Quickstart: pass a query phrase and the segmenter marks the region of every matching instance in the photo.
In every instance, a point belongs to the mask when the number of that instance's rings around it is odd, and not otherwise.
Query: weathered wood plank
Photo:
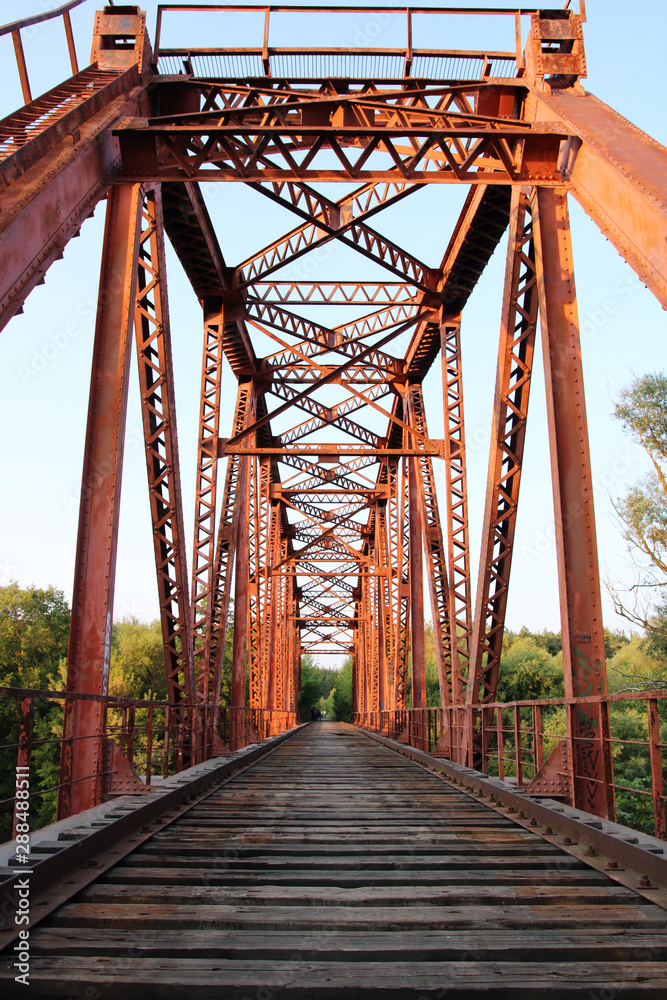
[[[469,998],[472,991],[486,997],[528,1000],[542,1000],[546,990],[551,1000],[570,1000],[574,997],[586,997],[609,982],[609,966],[604,963],[510,963],[460,962],[423,965],[370,963],[270,962],[225,962],[222,966],[219,960],[142,959],[113,956],[96,959],[37,958],[32,961],[30,995],[57,997],[85,994],[96,988],[111,1000],[145,1000],[147,989],[151,998],[165,1000],[186,995],[182,984],[187,980],[189,995],[201,1000],[241,1000],[249,991],[264,988],[283,998],[337,1000],[343,995],[386,1000],[431,996]],[[616,963],[613,971],[615,988],[625,1000],[665,997],[667,979],[664,963],[646,962],[634,964]],[[20,996],[21,987],[11,982],[5,996]],[[6,973],[7,962],[0,973]]]
[[[41,933],[33,948],[33,955],[49,954],[94,956],[127,954],[130,946],[143,957],[251,959],[261,955],[263,960],[288,961],[294,954],[306,952],[315,961],[432,962],[466,961],[475,955],[475,961],[550,962],[601,961],[632,962],[638,950],[649,950],[655,961],[667,960],[667,939],[654,931],[623,930],[617,927],[602,934],[583,935],[579,932],[550,928],[546,930],[529,929],[520,937],[511,929],[485,931],[484,935],[462,930],[380,932],[366,929],[363,934],[335,929],[320,929],[306,933],[280,930],[271,933],[243,930],[210,931],[188,929],[187,936],[181,931],[113,931],[85,927],[80,929],[54,928]]]
[[[504,816],[345,727],[313,725],[187,812],[96,881],[31,934],[30,994],[41,997],[103,997],[109,1000],[187,998],[226,1000],[397,1000],[498,998],[504,1000],[599,1000],[667,997],[667,912]],[[16,996],[10,965],[3,956],[0,985],[4,996]]]
[[[570,907],[567,902],[560,905],[464,906],[433,907],[416,905],[411,907],[369,906],[349,907],[338,905],[313,906],[305,905],[260,907],[244,905],[179,904],[166,908],[159,903],[135,905],[130,908],[93,903],[76,902],[61,907],[48,923],[50,927],[152,929],[189,931],[193,929],[221,929],[306,930],[312,928],[338,928],[365,932],[371,930],[387,932],[396,929],[435,930],[469,928],[480,932],[480,938],[491,929],[505,928],[519,932],[520,939],[530,929],[582,928],[589,932],[593,921],[591,911],[584,907]],[[665,931],[664,911],[650,904],[638,905],[599,905],[595,907],[594,926],[608,933],[616,929],[640,928]]]

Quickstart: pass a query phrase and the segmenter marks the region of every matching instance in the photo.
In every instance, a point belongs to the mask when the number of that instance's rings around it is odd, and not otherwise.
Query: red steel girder
[[[419,296],[415,286],[405,282],[371,282],[335,281],[277,280],[252,282],[252,295],[259,301],[277,305],[364,305],[417,304]]]
[[[412,255],[394,245],[368,227],[364,220],[419,189],[419,185],[410,185],[396,181],[379,184],[369,183],[336,202],[325,204],[322,212],[299,227],[286,234],[239,265],[235,277],[240,287],[251,286],[285,266],[287,260],[291,264],[305,254],[310,253],[334,239],[351,247],[419,287],[425,287],[428,280],[428,269]],[[251,186],[288,208],[293,208],[292,203],[277,196],[271,188],[260,185]]]
[[[210,613],[210,635],[208,699],[211,709],[209,719],[209,732],[205,735],[209,744],[213,744],[213,734],[216,730],[225,649],[239,526],[243,522],[247,491],[247,459],[233,455],[228,460],[217,536]],[[252,383],[246,382],[238,385],[233,425],[235,429],[242,429],[250,419],[253,403]],[[245,704],[245,675],[246,671],[245,652],[237,657],[233,651],[231,705],[239,707]],[[245,574],[239,558],[237,573],[237,605],[239,609],[238,627],[234,631],[234,643],[245,641],[243,629],[247,627],[244,611],[243,592]],[[237,733],[233,737],[233,746],[237,745]]]
[[[439,682],[442,706],[456,699],[452,692],[457,690],[457,685],[452,673],[452,630],[454,626],[448,577],[446,555],[436,489],[432,458],[423,454],[419,459],[419,472],[416,483],[420,504],[424,549],[426,560]],[[426,416],[421,384],[412,384],[409,389],[410,412],[412,421],[420,432],[427,434]]]
[[[449,585],[452,697],[453,704],[463,703],[469,669],[470,645],[472,628],[467,484],[460,320],[443,317],[440,329],[445,423],[445,462],[449,572]]]
[[[572,133],[562,152],[559,165],[570,192],[661,303],[667,309],[667,196],[664,179],[667,174],[667,149],[591,94],[574,93],[570,90],[544,92],[544,88],[536,88],[529,110],[537,120],[559,121]]]
[[[566,697],[578,697],[582,701],[570,713],[568,729],[573,745],[575,806],[608,818],[614,818],[614,790],[610,780],[611,754],[607,705],[586,703],[586,696],[607,693],[604,637],[593,494],[570,233],[566,191],[537,190],[533,196],[537,278],[547,394],[547,408],[553,487],[563,646],[563,662]]]
[[[215,556],[215,530],[218,466],[217,445],[219,435],[222,380],[223,340],[225,323],[223,302],[219,299],[207,299],[203,301],[204,322],[196,484],[192,584],[192,629],[194,645],[194,666],[198,698],[206,703],[209,699],[211,638]]]
[[[487,489],[467,692],[468,704],[495,700],[503,637],[520,486],[538,310],[532,216],[529,194],[518,190],[513,193],[493,415]]]
[[[560,140],[568,131],[558,123],[532,122],[511,118],[451,112],[451,104],[464,97],[461,89],[426,88],[422,91],[433,99],[440,93],[440,107],[432,107],[411,90],[360,95],[355,93],[333,94],[322,100],[318,94],[289,94],[285,102],[274,92],[270,105],[182,115],[124,123],[117,131],[123,149],[125,170],[160,174],[169,180],[210,174],[212,179],[234,179],[249,181],[348,180],[437,182],[450,180],[476,183],[557,182],[556,166]],[[343,168],[333,171],[329,165],[332,152]],[[350,150],[356,147],[361,151],[350,160]]]
[[[139,195],[142,206],[134,317],[146,458],[168,695],[172,707],[170,715],[177,766],[182,763],[185,752],[183,742],[186,731],[194,737],[192,730],[196,723],[192,711],[195,687],[192,654],[192,631],[189,602],[174,391],[173,367],[169,319],[160,188]]]
[[[141,194],[139,185],[124,185],[113,188],[108,202],[95,337],[81,495],[68,656],[67,691],[106,695],[108,687],[119,509],[131,341],[136,292],[137,264],[141,226]],[[101,802],[103,775],[103,705],[99,702],[78,700],[69,706],[64,726],[72,741],[63,743],[58,804],[58,817],[74,814]]]
[[[44,275],[54,261],[60,259],[69,240],[78,234],[83,223],[93,212],[97,204],[105,195],[118,164],[118,145],[107,129],[119,115],[135,113],[146,104],[140,87],[132,87],[136,74],[123,75],[125,92],[114,99],[80,126],[78,142],[73,143],[66,136],[12,183],[3,194],[0,220],[0,330],[4,327],[11,317],[22,310],[23,303],[32,289],[43,280]]]

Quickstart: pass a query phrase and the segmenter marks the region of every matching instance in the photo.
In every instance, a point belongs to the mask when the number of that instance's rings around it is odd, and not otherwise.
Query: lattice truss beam
[[[204,330],[191,604],[193,667],[198,700],[218,698],[233,573],[237,564],[235,670],[244,671],[247,656],[251,708],[295,709],[299,655],[354,653],[354,698],[359,711],[407,707],[410,684],[424,696],[424,646],[414,640],[423,623],[422,562],[425,558],[442,704],[461,703],[468,685],[472,635],[460,333],[460,312],[507,226],[509,211],[509,183],[519,178],[535,141],[543,151],[553,142],[513,121],[509,141],[483,87],[367,87],[341,96],[328,83],[306,94],[285,85],[225,86],[189,80],[180,101],[199,110],[173,116],[169,126],[188,128],[197,147],[200,123],[217,121],[196,170],[163,184],[167,232],[203,304]],[[196,180],[203,165],[224,177],[219,152],[231,142],[248,151],[253,141],[249,127],[263,134],[240,175],[254,194],[286,209],[298,224],[232,268],[225,263]],[[419,161],[436,181],[448,170],[460,182],[476,178],[440,267],[431,267],[369,223],[422,191],[425,180],[412,177]],[[294,134],[295,123],[321,123],[324,118],[337,127],[343,121],[342,139],[318,124],[319,133],[345,169],[334,177],[358,182],[337,200],[301,178],[324,144]],[[328,243],[342,248],[368,280],[300,280],[293,272]],[[421,384],[439,353],[443,359],[445,439],[430,439]],[[155,120],[119,129],[124,170],[131,175],[155,140]],[[220,428],[223,353],[239,381],[236,409],[229,437]],[[338,152],[344,147],[367,161],[381,154],[391,158],[389,170],[370,179]],[[164,178],[165,148],[188,157],[195,147],[160,132],[162,147],[150,172]],[[434,461],[445,465],[444,531],[439,510]],[[421,141],[417,130],[435,125],[458,133]],[[400,127],[409,135],[411,168],[406,167],[397,133]],[[288,179],[270,179],[276,156],[283,157]],[[226,472],[220,503],[217,468],[224,459]],[[354,319],[340,317],[339,306],[354,308]],[[316,181],[331,179],[318,169]]]
[[[201,694],[220,672],[220,631],[228,603],[231,550],[242,546],[248,584],[242,596],[247,625],[250,703],[253,708],[285,709],[296,657],[303,653],[354,654],[357,709],[407,708],[411,649],[411,608],[415,600],[414,568],[425,556],[443,704],[462,699],[467,681],[471,619],[460,344],[459,312],[500,238],[508,218],[509,199],[501,189],[480,186],[467,198],[455,234],[439,267],[431,268],[368,225],[366,219],[416,194],[423,186],[399,181],[361,184],[336,201],[295,179],[287,184],[249,183],[249,187],[300,217],[301,224],[234,267],[219,266],[225,284],[212,316],[224,319],[212,330],[210,297],[205,304],[196,553],[206,552],[194,565],[195,656],[209,667],[196,669]],[[217,347],[221,343],[239,379],[239,399],[230,437],[220,437],[216,457],[227,460],[226,482],[217,545],[208,527],[215,505],[210,442],[220,391]],[[363,259],[360,267],[388,271],[390,280],[311,282],[284,278],[281,270],[332,240]],[[441,348],[444,343],[446,430],[444,441],[429,438],[421,383]],[[446,530],[441,527],[433,461],[449,459]],[[247,462],[247,523],[234,522],[240,462]],[[356,319],[326,324],[326,312],[339,305],[356,306]],[[203,232],[211,227],[194,184],[187,186]],[[183,255],[184,232],[174,213],[170,233],[179,255]],[[412,650],[413,670],[424,670],[423,646]],[[453,318],[441,303],[457,301]],[[407,494],[418,489],[418,499],[411,506]],[[198,633],[197,600],[203,611]]]
[[[128,119],[117,128],[127,172],[139,175],[147,168],[163,180],[188,179],[288,182],[295,177],[302,181],[353,180],[456,183],[559,182],[558,158],[561,141],[569,133],[561,123],[552,121],[531,122],[496,113],[498,85],[487,82],[451,86],[407,80],[400,86],[323,81],[319,87],[301,88],[286,81],[268,82],[264,86],[189,80],[189,93],[182,103],[193,110],[141,119]],[[287,191],[297,211],[306,202],[305,196],[295,198]],[[340,225],[341,219],[329,216],[328,224]],[[360,235],[352,221],[350,239]],[[304,209],[312,215],[313,201]]]

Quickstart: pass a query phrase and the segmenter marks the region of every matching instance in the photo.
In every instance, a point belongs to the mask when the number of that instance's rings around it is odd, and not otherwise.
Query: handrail
[[[312,13],[345,14],[359,13],[370,14],[403,14],[406,19],[406,45],[392,48],[392,52],[402,53],[405,59],[405,76],[409,76],[414,54],[412,44],[412,21],[414,16],[427,15],[472,15],[513,17],[515,21],[516,55],[517,68],[521,69],[523,65],[521,17],[539,13],[543,9],[538,7],[464,7],[458,6],[438,7],[410,6],[400,7],[383,4],[370,6],[355,5],[335,6],[322,5],[266,4],[158,4],[156,21],[154,50],[156,62],[162,54],[182,53],[187,49],[160,49],[163,15],[168,12],[176,13],[215,12],[264,14],[263,44],[260,51],[264,65],[265,75],[269,76],[269,56],[278,52],[270,48],[269,37],[270,14],[275,13]],[[586,21],[585,0],[579,0],[579,16]],[[563,12],[570,16],[570,0],[566,0]],[[228,51],[226,46],[218,51]]]
[[[27,68],[21,37],[21,29],[61,16],[63,20],[71,66],[73,74],[77,74],[79,70],[70,15],[70,10],[82,4],[86,0],[68,0],[68,2],[55,9],[38,14],[32,15],[0,27],[0,36],[11,33],[13,42],[24,102],[26,105],[32,101],[32,97]]]
[[[464,766],[472,767],[503,780],[510,775],[514,784],[533,794],[531,782],[537,777],[547,757],[547,745],[552,751],[558,744],[566,748],[570,763],[560,763],[558,757],[549,774],[550,797],[564,797],[570,804],[576,779],[600,783],[600,779],[577,773],[577,746],[588,746],[591,737],[549,728],[554,715],[541,710],[559,708],[569,711],[582,704],[582,698],[562,697],[430,707],[356,712],[351,719],[354,724]],[[660,727],[667,702],[667,688],[598,695],[585,695],[585,703],[619,707],[609,717],[609,724],[599,737],[599,751],[604,761],[609,784],[612,817],[617,803],[622,813],[632,803],[651,800],[653,809],[652,826],[655,837],[667,841],[667,797],[662,762],[667,753],[667,743],[662,741]],[[648,788],[623,782],[618,755],[623,753],[625,747],[643,755]],[[645,722],[633,734],[615,725],[623,716],[623,703],[642,705]],[[556,772],[564,778],[563,786],[554,793],[552,780]],[[471,753],[474,735],[480,737],[478,752]],[[650,821],[647,815],[641,820],[647,827]],[[534,795],[546,794],[539,786]]]
[[[56,9],[39,14],[32,15],[0,27],[0,36],[66,14],[75,7],[85,2],[85,0],[70,0]]]

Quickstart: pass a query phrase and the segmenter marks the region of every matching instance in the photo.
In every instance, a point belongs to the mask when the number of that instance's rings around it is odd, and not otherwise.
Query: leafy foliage
[[[352,699],[352,671],[353,663],[350,655],[345,660],[338,676],[333,694],[333,713],[336,720],[347,722],[351,721]]]
[[[338,677],[338,671],[322,667],[309,653],[301,658],[301,687],[298,700],[298,710],[300,718],[304,721],[310,720],[312,708],[319,710],[321,701],[329,697]]]
[[[2,686],[46,690],[61,689],[69,633],[70,611],[62,592],[52,587],[43,590],[33,587],[21,588],[15,581],[0,589],[0,682]],[[54,818],[56,791],[47,791],[57,785],[60,754],[59,736],[62,729],[62,709],[59,704],[44,698],[36,698],[34,702],[33,739],[39,742],[34,751],[31,770],[31,793],[41,793],[30,798],[30,819],[32,828],[38,828]],[[16,758],[20,727],[20,700],[3,697],[0,701],[0,746],[7,748],[0,752],[0,799],[13,797]],[[10,804],[0,810],[0,841],[9,839],[12,828],[12,812]]]
[[[109,694],[118,697],[130,697],[160,700],[167,700],[167,690],[161,627],[158,619],[147,625],[134,617],[122,619],[113,625],[110,663]]]
[[[656,588],[667,588],[667,375],[661,371],[636,378],[621,391],[614,413],[632,439],[643,449],[651,465],[650,471],[614,503],[622,531],[630,549],[645,563],[642,575],[623,590],[610,583],[609,588],[617,612],[645,631],[651,642],[653,651],[667,658],[667,601],[656,594]]]
[[[511,643],[501,658],[497,699],[499,701],[528,700],[563,696],[564,692],[563,678],[562,655],[560,651],[553,657],[533,636],[524,634],[516,637]]]

